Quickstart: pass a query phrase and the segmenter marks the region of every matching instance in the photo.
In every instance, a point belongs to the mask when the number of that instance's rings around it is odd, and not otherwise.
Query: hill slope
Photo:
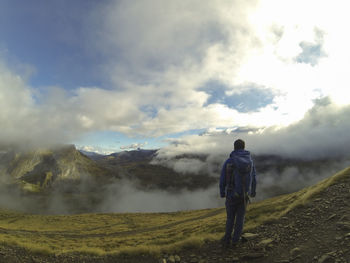
[[[73,145],[62,146],[51,149],[40,149],[29,151],[8,151],[0,155],[0,203],[2,207],[13,208],[17,210],[38,213],[61,213],[76,213],[96,211],[103,199],[100,193],[112,182],[118,182],[119,178],[117,171],[112,171],[102,167],[92,160],[75,149]]]
[[[104,176],[110,172],[99,166],[93,161],[75,149],[75,145],[70,145],[68,146],[63,146],[52,149],[40,149],[28,152],[20,152],[10,151],[0,157],[0,163],[0,174],[4,175],[5,174],[11,178],[11,182],[21,184],[22,188],[31,192],[38,192],[49,188],[58,181],[67,180],[78,180],[85,176]]]
[[[168,258],[170,263],[169,253],[177,253],[183,262],[225,262],[229,261],[244,262],[346,262],[350,257],[349,241],[350,223],[350,211],[349,207],[350,195],[350,167],[316,185],[294,193],[251,204],[247,212],[245,231],[250,242],[240,244],[235,250],[221,248],[218,242],[224,231],[225,215],[224,208],[172,213],[144,214],[87,214],[68,216],[43,216],[1,211],[0,216],[0,262],[7,262],[39,262],[115,262],[119,260],[123,262],[155,262],[154,257]],[[167,251],[167,256],[161,251]]]

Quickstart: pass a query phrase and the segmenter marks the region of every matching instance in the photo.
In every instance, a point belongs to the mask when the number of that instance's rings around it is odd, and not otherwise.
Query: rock
[[[336,225],[338,228],[343,230],[350,231],[350,223],[346,222],[337,222]]]
[[[349,221],[348,218],[348,216],[347,215],[343,215],[340,219],[341,222],[348,221]]]
[[[263,255],[265,254],[261,253],[255,252],[257,253],[252,252],[250,253],[249,253],[245,255],[244,254],[242,258],[245,260],[254,259],[260,258],[265,256]]]
[[[292,257],[295,257],[301,254],[302,253],[302,249],[298,247],[295,248],[290,250],[290,253]]]
[[[182,260],[181,259],[180,256],[176,255],[173,257],[175,258],[175,262],[178,263]]]
[[[322,256],[321,256],[319,260],[318,259],[318,263],[333,263],[334,261],[333,257],[329,256],[331,255],[326,254]]]
[[[337,251],[332,251],[334,252],[330,252],[326,254],[334,257],[335,257],[339,254],[338,253]]]
[[[333,214],[329,217],[328,217],[327,221],[334,219],[337,215],[335,214]]]
[[[239,258],[237,257],[233,257],[232,260],[232,262],[239,262]]]
[[[198,259],[196,257],[192,257],[194,258],[191,258],[190,263],[198,263]]]
[[[265,239],[261,241],[258,243],[259,248],[260,247],[265,247],[271,244],[274,240],[272,239]]]
[[[171,263],[175,263],[176,261],[174,256],[172,255],[168,258],[167,262]]]
[[[160,263],[167,263],[167,260],[163,258],[164,259],[160,259],[159,262]]]
[[[258,234],[250,233],[245,233],[241,236],[244,238],[248,240],[251,240],[256,238],[257,236],[258,238]]]

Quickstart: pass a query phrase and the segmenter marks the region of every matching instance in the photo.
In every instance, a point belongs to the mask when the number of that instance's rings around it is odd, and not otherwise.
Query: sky
[[[203,2],[198,0],[176,1],[146,0],[142,1],[118,0],[94,1],[90,0],[60,1],[33,0],[29,1],[1,0],[0,5],[0,147],[16,144],[38,146],[59,143],[75,143],[79,149],[107,153],[140,148],[161,150],[161,156],[170,156],[179,152],[228,152],[232,147],[233,139],[239,136],[245,139],[249,148],[258,153],[276,152],[290,156],[305,154],[317,157],[349,152],[350,141],[348,134],[350,119],[349,73],[350,61],[348,26],[350,22],[348,1],[325,1],[276,0],[234,1],[216,0]]]

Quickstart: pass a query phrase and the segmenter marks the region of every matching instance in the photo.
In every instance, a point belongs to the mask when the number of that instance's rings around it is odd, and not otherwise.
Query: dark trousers
[[[238,242],[242,233],[244,222],[244,221],[246,206],[244,202],[243,198],[233,197],[235,198],[231,199],[227,198],[225,203],[226,207],[227,217],[226,226],[226,230],[224,239],[227,243],[230,242],[233,229],[234,227],[234,233],[232,238],[232,242]]]

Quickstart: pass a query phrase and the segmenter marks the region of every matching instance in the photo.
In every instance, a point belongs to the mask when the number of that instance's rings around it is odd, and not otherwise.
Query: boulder
[[[275,241],[272,239],[265,239],[261,241],[258,243],[259,248],[260,247],[265,247],[273,243]]]
[[[244,238],[248,240],[252,240],[258,237],[258,234],[252,233],[244,233],[242,236],[242,238]]]

